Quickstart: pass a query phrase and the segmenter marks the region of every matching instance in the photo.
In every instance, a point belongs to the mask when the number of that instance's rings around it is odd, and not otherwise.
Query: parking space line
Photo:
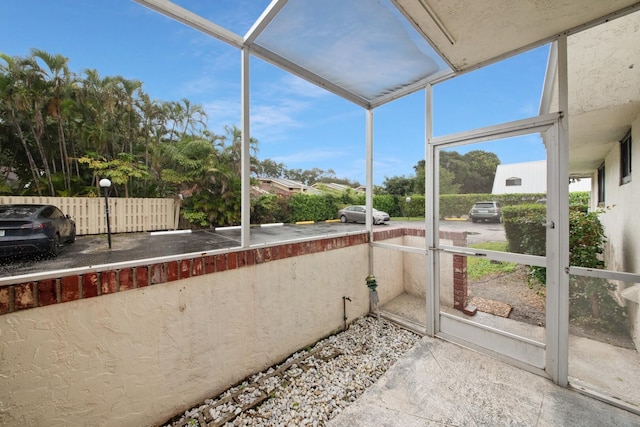
[[[232,237],[225,236],[214,231],[205,230],[205,233],[215,235],[213,236],[219,237],[226,240],[231,241],[235,243],[240,243],[241,241],[242,240],[238,238],[236,239]]]

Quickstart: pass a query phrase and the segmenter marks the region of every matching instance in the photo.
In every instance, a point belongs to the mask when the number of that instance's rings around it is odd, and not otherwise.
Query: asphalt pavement
[[[0,259],[0,277],[12,276],[123,262],[137,260],[231,248],[240,246],[240,229],[236,227],[213,230],[200,230],[189,232],[163,233],[128,233],[111,235],[111,249],[106,235],[78,236],[74,244],[66,245],[55,258],[44,256],[24,256]],[[250,245],[259,245],[277,241],[289,241],[361,231],[365,229],[364,224],[332,222],[322,222],[313,224],[287,224],[276,226],[250,227]],[[491,240],[505,240],[503,224],[475,223],[464,221],[441,221],[441,230],[464,231],[468,233],[469,244]],[[392,226],[399,226],[424,228],[424,221],[394,221],[373,227],[377,230]]]

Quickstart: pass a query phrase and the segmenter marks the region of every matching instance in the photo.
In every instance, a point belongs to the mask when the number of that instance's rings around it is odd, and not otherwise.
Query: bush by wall
[[[581,192],[573,192],[569,193],[569,206],[583,206],[588,207],[590,200],[590,192],[586,191]]]
[[[612,293],[615,289],[615,285],[605,280],[596,278],[577,276],[570,276],[570,318],[578,323],[589,325],[605,331],[619,333],[626,330],[626,311],[613,298]],[[580,209],[572,209],[569,214],[570,230],[570,265],[590,268],[601,269],[606,268],[602,256],[606,239],[603,227],[598,217],[598,212],[586,212]]]
[[[622,334],[627,333],[625,309],[616,302],[612,295],[615,286],[606,280],[577,276],[570,276],[569,286],[570,310],[570,319],[574,322],[600,330]],[[597,269],[606,268],[602,256],[606,239],[603,227],[598,217],[598,212],[588,212],[580,206],[571,206],[569,214],[569,246],[570,250],[569,265]],[[546,238],[546,206],[539,204],[504,207],[503,216],[509,251],[537,255],[544,255]],[[546,281],[546,268],[531,266],[529,270],[530,285],[544,288]]]
[[[260,224],[277,223],[281,222],[286,223],[292,222],[292,212],[289,206],[289,198],[282,195],[266,194],[251,200],[251,224]]]

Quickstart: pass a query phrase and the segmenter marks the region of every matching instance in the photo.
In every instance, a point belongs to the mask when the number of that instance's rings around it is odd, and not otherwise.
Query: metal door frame
[[[560,242],[565,241],[568,246],[568,227],[561,226],[563,219],[560,212],[568,212],[568,185],[560,185],[562,172],[560,166],[562,156],[559,143],[562,133],[562,114],[556,113],[436,138],[428,138],[428,169],[431,173],[427,212],[429,268],[427,308],[428,316],[427,332],[432,335],[483,351],[527,370],[552,378],[557,382],[562,382],[557,374],[562,363],[558,358],[558,338],[565,327],[568,331],[568,315],[562,323],[559,316],[564,302],[560,296],[564,288],[568,292],[568,280],[562,255]],[[481,250],[439,244],[439,153],[440,149],[537,133],[546,132],[545,144],[547,149],[547,256],[538,256]],[[497,260],[546,267],[547,271],[546,331],[544,343],[536,341],[448,314],[440,312],[440,280],[439,259],[442,253],[457,254],[467,256],[481,256]],[[566,238],[561,236],[566,231]],[[566,255],[568,261],[568,247]]]

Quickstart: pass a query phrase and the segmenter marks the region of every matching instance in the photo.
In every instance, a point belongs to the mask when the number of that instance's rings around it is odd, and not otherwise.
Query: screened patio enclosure
[[[233,46],[241,51],[242,77],[242,246],[248,247],[249,225],[250,56],[255,56],[352,102],[365,110],[366,146],[367,229],[370,233],[369,270],[374,275],[376,268],[372,248],[377,247],[418,254],[424,257],[425,278],[425,329],[427,333],[482,350],[551,379],[563,387],[569,385],[569,275],[593,276],[593,272],[570,267],[568,189],[571,168],[569,122],[569,107],[567,38],[601,24],[637,12],[640,6],[636,0],[571,0],[562,2],[493,0],[487,2],[434,0],[306,0],[273,0],[245,35],[236,34],[215,23],[221,21],[214,11],[205,17],[175,3],[163,0],[136,0],[137,2]],[[441,243],[439,235],[439,158],[441,151],[457,146],[484,143],[525,135],[539,135],[546,150],[547,190],[545,256],[471,249]],[[426,238],[422,247],[393,246],[373,241],[371,214],[373,196],[374,112],[378,106],[419,91],[424,91],[426,109],[424,154],[426,161]],[[542,105],[552,98],[556,100],[551,109],[544,109],[539,116],[452,135],[433,137],[433,86],[460,75],[547,43],[554,44],[548,66],[553,69],[555,84],[542,94]],[[482,324],[448,312],[441,298],[442,259],[451,254],[464,257],[482,257],[499,262],[546,267],[546,304],[544,330],[530,334],[509,330],[501,326]],[[639,270],[614,274],[615,279],[632,283],[640,282]],[[612,402],[625,407],[628,402]]]

